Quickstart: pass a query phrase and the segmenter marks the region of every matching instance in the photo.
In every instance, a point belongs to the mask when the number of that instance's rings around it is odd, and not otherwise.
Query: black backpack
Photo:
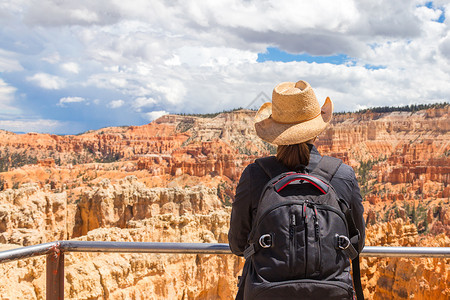
[[[359,273],[358,232],[354,224],[349,207],[344,200],[340,200],[329,182],[343,161],[332,157],[324,156],[314,170],[309,174],[297,172],[282,172],[287,169],[273,157],[255,160],[272,179],[267,183],[262,192],[256,215],[249,238],[249,246],[244,253],[247,264],[243,293],[245,300],[284,299],[355,299],[350,270],[350,259],[352,259],[356,293],[359,299],[363,299]]]

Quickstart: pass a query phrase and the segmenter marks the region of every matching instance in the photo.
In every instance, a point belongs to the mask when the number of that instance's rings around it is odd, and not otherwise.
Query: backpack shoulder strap
[[[255,160],[255,163],[262,168],[262,169],[269,178],[272,179],[281,174],[290,171],[289,169],[277,160],[275,156],[268,156],[270,157],[259,158]],[[260,247],[258,243],[250,242],[248,246],[243,253],[246,260],[252,256]],[[253,236],[255,228],[252,225],[252,229],[249,235],[249,242]],[[261,205],[258,205],[258,212],[261,208]]]
[[[270,156],[268,157],[260,158],[255,160],[255,161],[264,171],[268,176],[269,178],[273,178],[278,175],[282,174],[282,173],[290,171],[289,169],[277,160],[275,156]]]
[[[311,173],[312,174],[317,175],[327,180],[327,181],[331,181],[331,180],[339,168],[342,163],[342,160],[340,159],[329,156],[323,156],[316,167],[314,169]]]
[[[357,298],[357,300],[364,300],[364,295],[362,287],[361,278],[359,255],[358,253],[358,256],[352,260],[352,264],[353,282],[355,291]]]

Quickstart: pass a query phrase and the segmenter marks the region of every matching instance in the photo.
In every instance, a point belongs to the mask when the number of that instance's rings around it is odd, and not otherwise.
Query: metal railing
[[[121,253],[156,253],[179,254],[232,254],[228,244],[200,243],[166,243],[144,242],[122,242],[100,241],[58,241],[48,243],[14,249],[0,252],[0,263],[4,263],[31,257],[46,255],[46,300],[60,299],[64,299],[64,252],[98,252]],[[380,247],[368,246],[363,249],[360,256],[365,257],[382,257],[439,258],[450,258],[450,247]]]

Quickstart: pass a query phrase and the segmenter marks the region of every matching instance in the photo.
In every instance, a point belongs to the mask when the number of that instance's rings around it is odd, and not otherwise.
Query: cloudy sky
[[[241,107],[258,107],[278,82],[305,80],[312,85],[321,104],[328,95],[334,102],[336,111],[352,111],[372,106],[399,105],[450,101],[450,4],[448,0],[430,2],[415,0],[331,0],[309,1],[273,0],[216,0],[212,1],[114,0],[0,0],[0,129],[18,132],[46,132],[60,134],[73,134],[109,126],[142,125],[166,113],[209,113]]]

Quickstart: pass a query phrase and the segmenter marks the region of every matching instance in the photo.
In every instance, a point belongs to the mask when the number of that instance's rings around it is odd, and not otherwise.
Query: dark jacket
[[[246,167],[242,174],[236,190],[235,199],[232,205],[230,227],[228,235],[229,243],[232,252],[239,256],[243,256],[244,251],[248,245],[247,240],[252,228],[252,223],[255,218],[260,197],[263,188],[270,179],[258,164],[252,163]],[[363,210],[362,199],[359,186],[353,169],[346,164],[342,164],[331,181],[332,185],[341,199],[345,200],[352,210],[353,217],[355,224],[361,235],[359,242],[359,252],[364,247],[365,229],[365,223],[363,217]],[[311,172],[319,162],[321,157],[315,146],[311,146],[310,162],[306,169],[307,172]]]

